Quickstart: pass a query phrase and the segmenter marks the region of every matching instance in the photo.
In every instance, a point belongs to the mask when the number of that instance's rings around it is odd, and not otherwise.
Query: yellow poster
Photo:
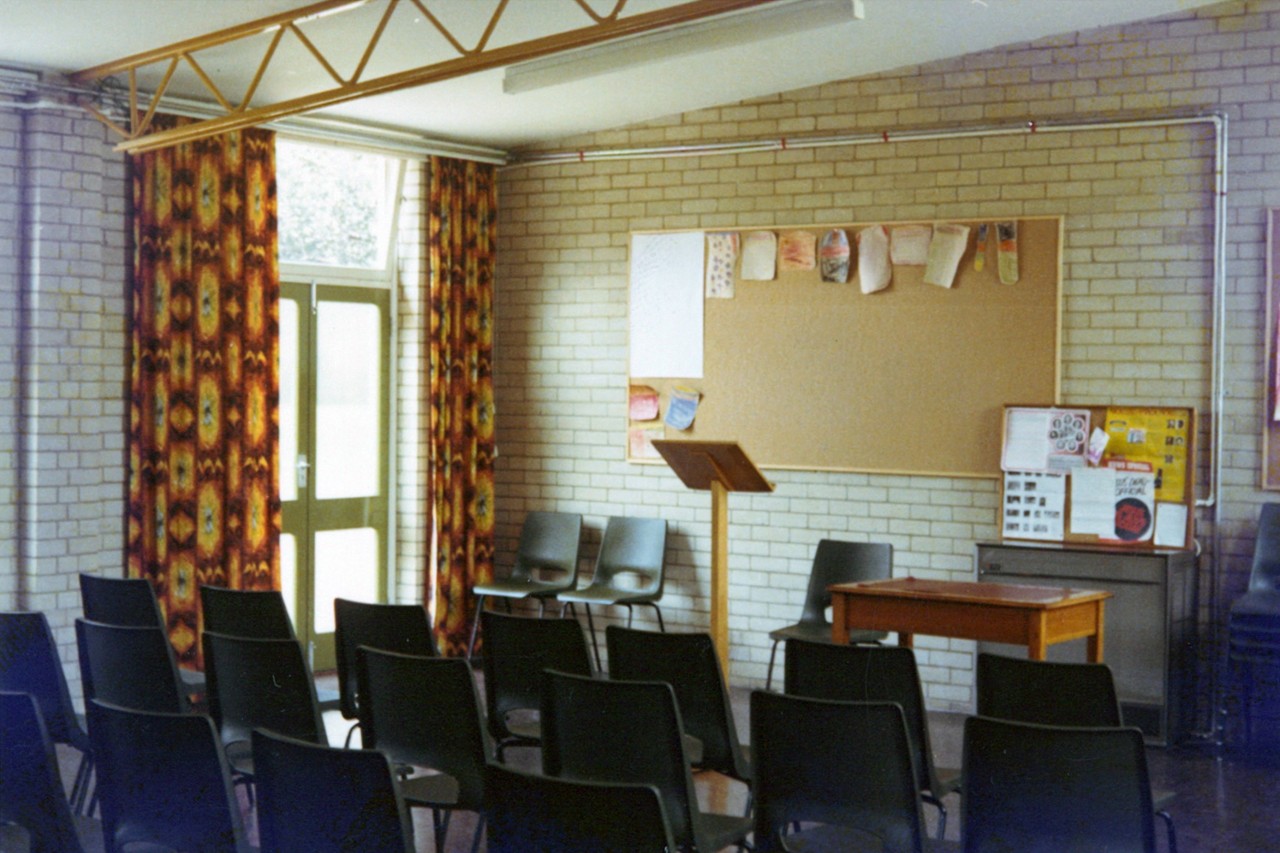
[[[1183,411],[1152,408],[1126,408],[1120,409],[1107,409],[1104,427],[1109,439],[1102,458],[1104,464],[1109,460],[1122,460],[1148,463],[1155,474],[1156,501],[1181,503],[1186,501],[1188,451],[1191,424]]]

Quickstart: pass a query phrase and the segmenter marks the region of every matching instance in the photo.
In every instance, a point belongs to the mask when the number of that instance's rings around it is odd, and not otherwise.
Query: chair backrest
[[[1124,723],[1111,669],[1104,663],[1090,663],[1037,661],[979,652],[976,667],[977,714],[982,716],[1012,721],[1062,726],[1119,726]]]
[[[452,775],[459,784],[458,807],[478,811],[484,803],[484,769],[492,753],[483,723],[483,713],[470,666],[463,658],[435,658],[400,654],[361,646],[359,652],[360,714],[363,745],[381,750],[395,761],[434,769]]]
[[[69,744],[81,750],[89,750],[88,738],[77,717],[52,632],[45,614],[38,612],[0,612],[0,690],[31,694],[38,706],[46,728],[53,742]]]
[[[204,630],[232,636],[268,639],[297,639],[282,593],[275,590],[242,590],[202,585],[200,591]]]
[[[350,851],[377,851],[381,853],[413,853],[412,828],[387,757],[377,750],[332,748],[256,730],[252,737],[261,847],[262,853],[346,853]]]
[[[543,684],[542,671],[548,668],[581,675],[591,675],[592,667],[589,646],[581,624],[575,619],[540,618],[502,614],[487,610],[480,614],[484,641],[483,668],[485,680],[485,695],[490,731],[499,739],[512,736],[505,722],[507,715],[515,711],[536,710],[540,708]]]
[[[26,693],[0,692],[0,823],[13,823],[25,828],[31,840],[31,849],[40,853],[82,853],[73,817],[65,795],[53,746],[34,698]]]
[[[697,847],[697,806],[692,779],[684,748],[682,723],[672,687],[664,682],[626,682],[598,679],[548,670],[544,674],[542,720],[544,773],[569,779],[650,785],[659,791],[673,838],[682,847]]]
[[[1269,590],[1280,590],[1280,503],[1265,503],[1261,506],[1248,587],[1248,591]]]
[[[438,652],[426,611],[421,605],[370,603],[335,598],[335,644],[341,713],[347,720],[358,717],[357,704],[356,649],[362,646],[420,656],[437,656]]]
[[[327,738],[320,714],[313,681],[300,644],[294,639],[264,639],[229,636],[205,630],[203,639],[210,712],[218,725],[224,743],[247,742],[253,729],[261,727],[287,736],[327,746]]]
[[[205,715],[158,713],[125,709],[93,699],[88,704],[89,729],[97,761],[103,824],[109,850],[127,849],[128,844],[143,842],[195,853],[235,853],[245,842],[239,807],[232,791],[229,767],[211,720]]]
[[[659,681],[669,683],[674,689],[685,732],[702,741],[703,751],[700,766],[746,780],[750,773],[738,736],[731,705],[712,639],[707,633],[671,633],[647,631],[611,625],[606,628],[610,678],[628,681]]]
[[[1018,850],[1033,851],[1112,851],[1116,853],[1151,853],[1155,850],[1154,819],[1143,736],[1137,728],[1044,726],[971,716],[965,723],[962,791],[962,841],[966,853]]]
[[[581,514],[546,511],[528,511],[522,524],[513,567],[509,577],[513,580],[551,580],[538,576],[548,571],[554,573],[554,583],[571,589],[576,583],[579,567],[582,524]]]
[[[489,853],[526,853],[535,849],[560,853],[647,853],[676,850],[657,789],[647,785],[580,781],[523,772],[497,763],[488,767],[487,786],[492,796],[485,814]]]
[[[109,625],[78,618],[75,623],[85,701],[96,698],[111,704],[136,710],[176,713],[189,712],[190,705],[179,678],[172,648],[163,629],[157,625],[143,626]]]
[[[592,584],[622,588],[630,595],[661,596],[665,573],[665,555],[667,524],[663,519],[615,516],[608,518],[596,561]]]
[[[914,654],[910,648],[895,646],[842,646],[788,638],[785,648],[784,692],[790,695],[841,701],[876,702],[895,702],[901,706],[911,740],[920,788],[932,790],[938,787],[935,777],[923,695]]]
[[[150,582],[143,578],[111,578],[81,573],[79,579],[82,606],[84,618],[94,622],[110,625],[146,627],[163,627],[163,622],[156,594]]]
[[[756,769],[754,793],[756,851],[782,851],[784,828],[795,822],[813,822],[850,828],[878,837],[887,853],[921,853],[925,833],[918,792],[914,756],[900,705],[889,702],[837,702],[754,690],[750,700],[752,739]]]
[[[815,551],[812,568],[800,619],[801,623],[830,624],[825,611],[833,604],[828,587],[832,584],[890,578],[892,571],[892,544],[853,542],[829,539],[821,539]]]

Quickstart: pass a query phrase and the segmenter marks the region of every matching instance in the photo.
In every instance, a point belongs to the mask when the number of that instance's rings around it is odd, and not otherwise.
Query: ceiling
[[[519,94],[504,94],[501,68],[415,88],[340,104],[316,115],[415,133],[426,138],[505,150],[598,130],[1054,35],[1182,12],[1218,0],[863,0],[865,19],[803,33],[778,35],[743,46],[710,46],[698,52]],[[305,5],[305,0],[0,0],[0,74],[9,67],[71,72]],[[412,3],[402,0],[370,61],[366,75],[386,74],[454,58]],[[512,0],[489,43],[495,47],[588,24],[575,0]],[[364,6],[308,23],[305,31],[315,44],[351,54],[345,73],[354,68],[389,0],[370,0]],[[283,42],[257,90],[265,97],[286,98],[332,86],[332,81],[298,42]],[[264,36],[199,53],[201,64],[229,95],[246,91],[267,43]],[[474,43],[500,0],[422,0],[467,43]],[[193,73],[184,72],[169,85],[173,93],[208,100]],[[624,16],[673,5],[683,0],[629,0]],[[139,87],[145,92],[158,86],[164,65],[138,71]],[[608,12],[614,0],[584,0],[599,12]]]

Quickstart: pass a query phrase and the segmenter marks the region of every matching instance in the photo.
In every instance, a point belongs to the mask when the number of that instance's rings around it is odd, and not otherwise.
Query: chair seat
[[[885,848],[880,838],[853,828],[828,825],[818,825],[785,835],[788,852],[793,853],[875,853],[881,853]],[[962,848],[958,843],[932,838],[924,838],[924,853],[959,853]]]
[[[1239,618],[1251,620],[1262,620],[1268,623],[1276,630],[1280,630],[1280,591],[1274,590],[1257,590],[1244,594],[1233,602],[1230,609],[1230,618],[1233,622]]]
[[[832,626],[828,624],[811,622],[800,622],[769,632],[769,638],[774,641],[779,642],[791,639],[799,639],[814,642],[832,642]],[[863,643],[878,642],[884,640],[887,636],[886,632],[866,630],[855,630],[850,632],[849,643]]]
[[[195,694],[199,694],[204,692],[206,688],[206,675],[202,672],[185,669],[178,669],[179,676],[183,686],[189,693]]]
[[[438,808],[451,808],[458,805],[460,787],[456,778],[446,773],[430,773],[411,777],[400,782],[401,796],[408,805]]]
[[[496,579],[488,583],[476,584],[474,590],[476,595],[519,598],[528,597],[550,597],[569,589],[574,579],[568,575],[564,581],[554,582],[531,580],[518,580]]]
[[[940,799],[948,794],[959,791],[961,786],[962,772],[961,768],[939,767],[934,767],[934,778],[937,784],[937,790],[930,788],[930,793],[935,797]]]
[[[615,604],[649,604],[657,601],[662,597],[660,593],[637,591],[634,595],[609,587],[590,586],[582,588],[558,593],[557,598],[563,602],[610,605]]]
[[[698,840],[705,843],[698,848],[715,851],[738,843],[745,833],[749,833],[753,828],[753,819],[748,816],[740,816],[704,811],[697,818],[699,826]]]

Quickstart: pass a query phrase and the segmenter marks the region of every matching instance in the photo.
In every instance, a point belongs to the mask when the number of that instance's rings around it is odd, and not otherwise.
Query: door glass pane
[[[318,635],[335,631],[335,621],[333,600],[338,597],[358,601],[373,602],[378,600],[378,533],[373,527],[316,532],[314,541],[315,567],[314,590],[314,630]]]
[[[295,611],[297,596],[297,540],[293,534],[282,533],[280,539],[281,585],[281,590],[292,624],[298,626],[298,617]]]
[[[377,496],[378,492],[381,436],[380,411],[381,316],[377,305],[320,301],[317,307],[316,495],[318,499]]]
[[[279,410],[279,484],[281,501],[292,501],[297,499],[297,473],[299,412],[298,406],[299,366],[299,310],[297,301],[282,298],[279,302],[279,336],[278,340],[280,365]]]

